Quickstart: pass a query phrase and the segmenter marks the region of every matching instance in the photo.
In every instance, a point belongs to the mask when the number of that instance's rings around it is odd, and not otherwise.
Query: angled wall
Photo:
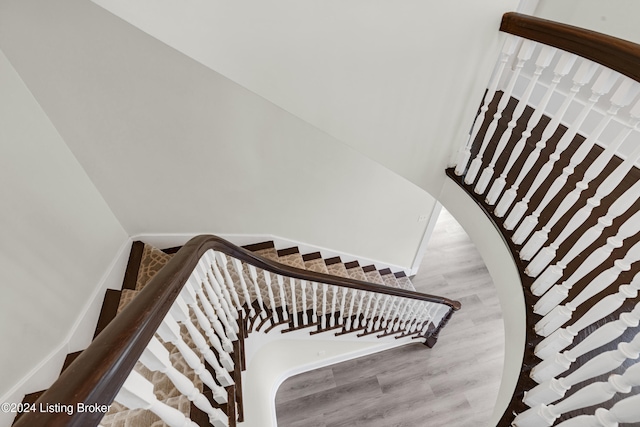
[[[517,9],[518,0],[465,0],[450,2],[427,0],[386,1],[354,0],[286,0],[229,2],[224,0],[155,0],[93,0],[144,31],[308,122],[435,195],[439,193],[445,178],[443,172],[451,152],[465,141],[501,46],[502,36],[498,31],[502,14]]]
[[[0,45],[129,235],[161,233],[200,233],[272,234],[402,266],[411,265],[427,223],[417,218],[429,215],[435,201],[427,193],[324,132],[146,34],[87,0],[23,1],[0,1]]]
[[[0,392],[2,397],[31,371],[58,349],[79,319],[79,315],[91,301],[98,286],[119,249],[125,244],[128,236],[84,171],[4,55],[0,50],[0,180],[0,198],[2,206],[0,213],[0,281],[2,288],[0,307]]]

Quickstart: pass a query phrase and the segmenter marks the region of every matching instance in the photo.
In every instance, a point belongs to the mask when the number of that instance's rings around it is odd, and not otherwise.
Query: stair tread
[[[283,256],[279,256],[278,261],[283,264],[296,268],[302,269],[306,269],[304,261],[300,253],[292,253]]]
[[[398,283],[400,288],[403,289],[412,291],[416,291],[416,290],[412,282],[409,278],[410,277],[403,276],[405,277],[396,277],[396,279]]]
[[[348,272],[346,268],[342,262],[336,262],[326,266],[329,274],[340,277],[348,278],[350,277]]]
[[[120,300],[117,311],[118,314],[131,302],[140,291],[134,290],[124,289],[121,295]]]
[[[366,281],[382,285],[386,285],[382,278],[378,271],[379,270],[372,270],[370,271],[365,271],[364,273],[367,279]]]
[[[362,268],[363,267],[357,266],[351,268],[347,268],[346,270],[349,275],[349,277],[355,280],[368,281],[366,276]]]
[[[274,261],[278,261],[278,255],[276,249],[273,247],[269,248],[267,248],[253,251],[255,254],[260,256]]]
[[[383,274],[379,271],[381,277],[385,285],[396,288],[400,288],[400,286],[395,276],[389,271],[389,273],[385,274]]]
[[[172,255],[165,253],[151,245],[145,244],[139,269],[135,289],[138,291],[142,290],[146,285],[165,264],[171,259]]]
[[[114,402],[109,410],[99,424],[104,427],[117,427],[140,426],[146,426],[163,427],[168,425],[163,422],[152,412],[145,409],[130,409]],[[158,399],[163,403],[188,415],[190,412],[191,401],[186,397],[182,396],[172,397],[164,400]]]
[[[304,260],[305,268],[306,270],[327,274],[329,274],[327,267],[324,261],[324,259],[320,258],[317,258],[305,261]]]

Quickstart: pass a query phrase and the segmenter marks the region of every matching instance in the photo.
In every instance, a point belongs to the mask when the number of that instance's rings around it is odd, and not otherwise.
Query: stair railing
[[[638,365],[634,365],[640,353],[640,298],[640,171],[636,165],[640,157],[640,45],[583,29],[515,13],[506,13],[500,29],[508,35],[467,143],[460,150],[455,167],[447,171],[481,206],[505,237],[521,274],[527,308],[527,342],[522,370],[512,401],[498,425],[524,427],[553,426],[601,426],[640,421],[637,396],[627,397],[625,393],[637,394],[640,381]]]
[[[265,259],[215,236],[197,236],[182,247],[126,307],[95,339],[34,404],[34,410],[23,414],[14,426],[98,426],[113,401],[131,410],[149,410],[169,426],[197,426],[184,412],[158,399],[148,378],[158,372],[164,374],[176,389],[206,416],[214,427],[228,427],[231,416],[235,426],[235,397],[223,387],[234,386],[233,372],[238,369],[238,338],[247,332],[269,323],[271,328],[283,324],[289,324],[288,330],[315,328],[314,333],[335,329],[337,334],[354,332],[359,336],[374,335],[379,337],[423,339],[431,346],[455,309],[461,308],[459,302],[415,292],[290,267]],[[172,364],[167,347],[174,346],[193,373],[189,378]],[[202,383],[211,391],[210,399],[203,393]],[[227,415],[220,408],[221,404],[228,407]]]

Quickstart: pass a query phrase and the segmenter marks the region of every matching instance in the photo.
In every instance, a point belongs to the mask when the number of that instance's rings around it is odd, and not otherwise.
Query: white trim
[[[417,250],[416,255],[412,264],[411,270],[409,275],[414,275],[418,273],[420,266],[422,262],[428,246],[429,241],[435,227],[440,214],[442,209],[442,205],[437,201],[436,201],[430,216],[430,218],[421,241],[419,245]]]
[[[132,241],[129,237],[121,246],[101,277],[87,302],[83,307],[63,341],[57,346],[26,375],[6,393],[0,397],[0,402],[19,403],[26,394],[48,388],[58,377],[67,354],[83,349],[91,342],[102,304],[104,294],[107,289],[120,289],[122,284],[122,278],[128,258]],[[0,414],[0,426],[11,425],[15,414]]]
[[[160,248],[164,248],[184,245],[187,241],[196,236],[202,234],[214,234],[239,246],[266,241],[273,241],[276,249],[282,249],[297,246],[302,254],[314,252],[320,252],[324,259],[339,256],[343,262],[357,261],[362,265],[367,265],[374,264],[377,270],[389,268],[394,272],[402,271],[409,276],[412,270],[412,266],[402,266],[355,255],[324,247],[304,243],[291,239],[271,234],[240,234],[218,233],[214,232],[210,233],[195,233],[173,234],[168,233],[140,234],[132,236],[132,240],[139,240]]]

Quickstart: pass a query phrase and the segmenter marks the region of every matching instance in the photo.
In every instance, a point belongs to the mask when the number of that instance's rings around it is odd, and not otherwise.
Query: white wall
[[[540,0],[535,15],[544,18],[600,32],[640,44],[640,28],[637,17],[640,13],[640,2],[633,0]]]
[[[518,0],[453,1],[415,0],[392,1],[388,0],[286,0],[229,2],[225,0],[140,0],[133,2],[122,0],[93,0],[114,13],[168,44],[333,136],[434,194],[438,194],[445,178],[443,173],[452,145],[458,145],[465,139],[478,107],[503,39],[498,31],[502,13],[517,9]]]
[[[53,126],[0,50],[0,175],[0,231],[0,282],[3,286],[0,307],[0,396],[4,395],[40,363],[55,353],[70,332],[86,305],[90,304],[94,293],[115,256],[128,239],[126,233]]]
[[[496,425],[509,404],[517,383],[522,364],[526,340],[526,317],[525,304],[520,277],[508,247],[501,234],[472,198],[467,195],[464,190],[451,180],[447,180],[438,199],[462,226],[470,237],[480,253],[493,281],[497,291],[501,307],[504,323],[505,348],[503,373],[500,387],[490,426]]]
[[[0,1],[0,45],[122,224],[129,235],[159,233],[204,233],[272,234],[394,264],[410,266],[428,222],[418,222],[418,216],[431,213],[434,201],[427,193],[320,130],[124,22],[88,0],[24,1]],[[259,73],[266,79],[271,73],[265,68]]]

